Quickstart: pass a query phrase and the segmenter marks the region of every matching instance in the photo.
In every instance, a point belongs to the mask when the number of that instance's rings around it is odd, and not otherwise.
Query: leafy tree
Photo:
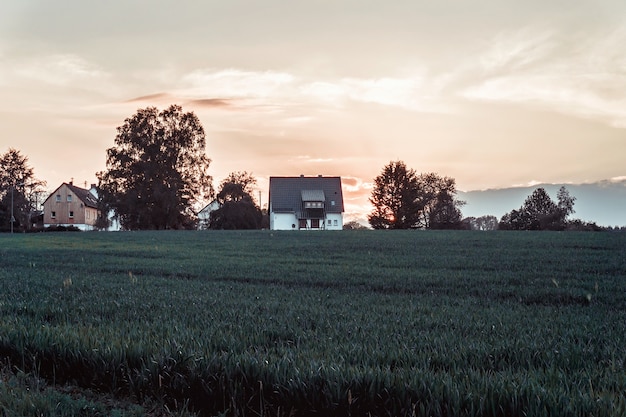
[[[249,172],[234,172],[221,182],[217,198],[220,208],[212,212],[210,217],[209,226],[212,229],[258,229],[262,227],[263,214],[260,209],[256,204],[252,194],[254,185],[256,185],[256,180]]]
[[[205,132],[199,120],[193,112],[183,113],[181,106],[174,105],[160,112],[154,107],[140,109],[121,126],[117,128],[115,146],[107,150],[107,170],[98,173],[98,186],[102,207],[113,209],[123,228],[131,230],[144,229],[170,229],[193,228],[195,224],[194,206],[204,199],[213,195],[212,179],[208,172],[210,161],[205,152]]]
[[[0,157],[0,229],[5,230],[10,230],[12,224],[14,230],[24,230],[31,227],[31,218],[38,208],[37,205],[43,201],[42,194],[46,182],[35,178],[33,168],[29,166],[27,157],[21,154],[19,150],[11,148]],[[13,219],[11,219],[11,212],[13,212]]]
[[[574,212],[573,207],[575,197],[570,196],[568,191],[564,187],[560,187],[557,204],[549,196],[544,188],[540,187],[535,190],[525,201],[520,210],[514,210],[504,215],[500,221],[499,228],[503,230],[564,230],[567,225],[567,217]]]
[[[434,229],[462,229],[462,217],[460,209],[466,202],[455,199],[456,190],[455,179],[448,177],[441,177],[435,173],[429,173],[427,174],[421,174],[418,179],[421,191],[419,199],[423,208],[421,213],[422,223],[424,227]]]
[[[496,216],[490,215],[485,215],[478,217],[470,217],[463,219],[464,228],[468,230],[479,230],[483,231],[492,230],[498,230],[498,220]]]
[[[419,192],[417,176],[414,170],[407,168],[403,161],[393,161],[384,167],[380,175],[375,178],[372,193],[370,200],[374,207],[373,211],[368,217],[369,224],[375,229],[404,229],[417,227],[419,223],[419,203],[417,199]]]
[[[557,194],[557,206],[559,213],[559,229],[564,229],[567,225],[567,217],[575,212],[574,208],[575,197],[570,195],[568,190],[563,186],[561,186]]]
[[[344,224],[343,227],[344,230],[367,230],[368,228],[357,221],[353,220]]]
[[[370,225],[376,229],[396,229],[419,228],[457,229],[462,228],[462,220],[460,208],[465,203],[455,198],[456,192],[455,179],[448,177],[442,177],[434,173],[429,173],[417,175],[414,170],[408,169],[402,161],[392,162],[384,167],[382,173],[374,180],[374,187],[370,201],[374,206],[374,210],[368,217]]]

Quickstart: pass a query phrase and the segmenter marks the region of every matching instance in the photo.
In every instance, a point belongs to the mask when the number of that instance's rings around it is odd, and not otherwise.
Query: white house
[[[298,177],[270,177],[269,203],[268,210],[271,230],[342,230],[344,208],[341,181],[341,177],[324,177],[320,175],[315,177],[306,177],[302,175]]]
[[[198,229],[205,230],[209,228],[210,218],[212,212],[220,208],[220,204],[215,199],[212,201],[197,213],[198,221]]]

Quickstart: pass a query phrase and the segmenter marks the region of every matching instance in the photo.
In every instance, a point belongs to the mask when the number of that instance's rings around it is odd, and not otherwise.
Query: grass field
[[[313,232],[171,232],[0,234],[0,350],[0,416],[79,415],[332,416],[626,416],[626,233],[371,231]]]

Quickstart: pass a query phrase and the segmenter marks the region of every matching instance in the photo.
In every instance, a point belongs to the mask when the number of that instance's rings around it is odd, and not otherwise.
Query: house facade
[[[43,219],[44,227],[57,226],[73,226],[83,230],[94,230],[100,213],[97,207],[97,199],[95,195],[88,190],[76,186],[71,182],[64,183],[50,194],[43,204]]]
[[[270,177],[269,203],[268,210],[271,230],[342,230],[344,208],[342,190],[340,177],[325,177],[321,176],[307,177],[302,175],[298,177]]]
[[[210,223],[210,219],[211,213],[219,209],[220,205],[217,200],[214,199],[207,205],[197,213],[198,221],[198,229],[205,230],[209,228]]]

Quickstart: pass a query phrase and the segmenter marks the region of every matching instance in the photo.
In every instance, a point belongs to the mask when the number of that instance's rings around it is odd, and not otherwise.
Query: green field
[[[626,233],[407,231],[279,232],[171,232],[63,233],[0,235],[0,356],[0,416],[45,415],[367,416],[626,416]]]

